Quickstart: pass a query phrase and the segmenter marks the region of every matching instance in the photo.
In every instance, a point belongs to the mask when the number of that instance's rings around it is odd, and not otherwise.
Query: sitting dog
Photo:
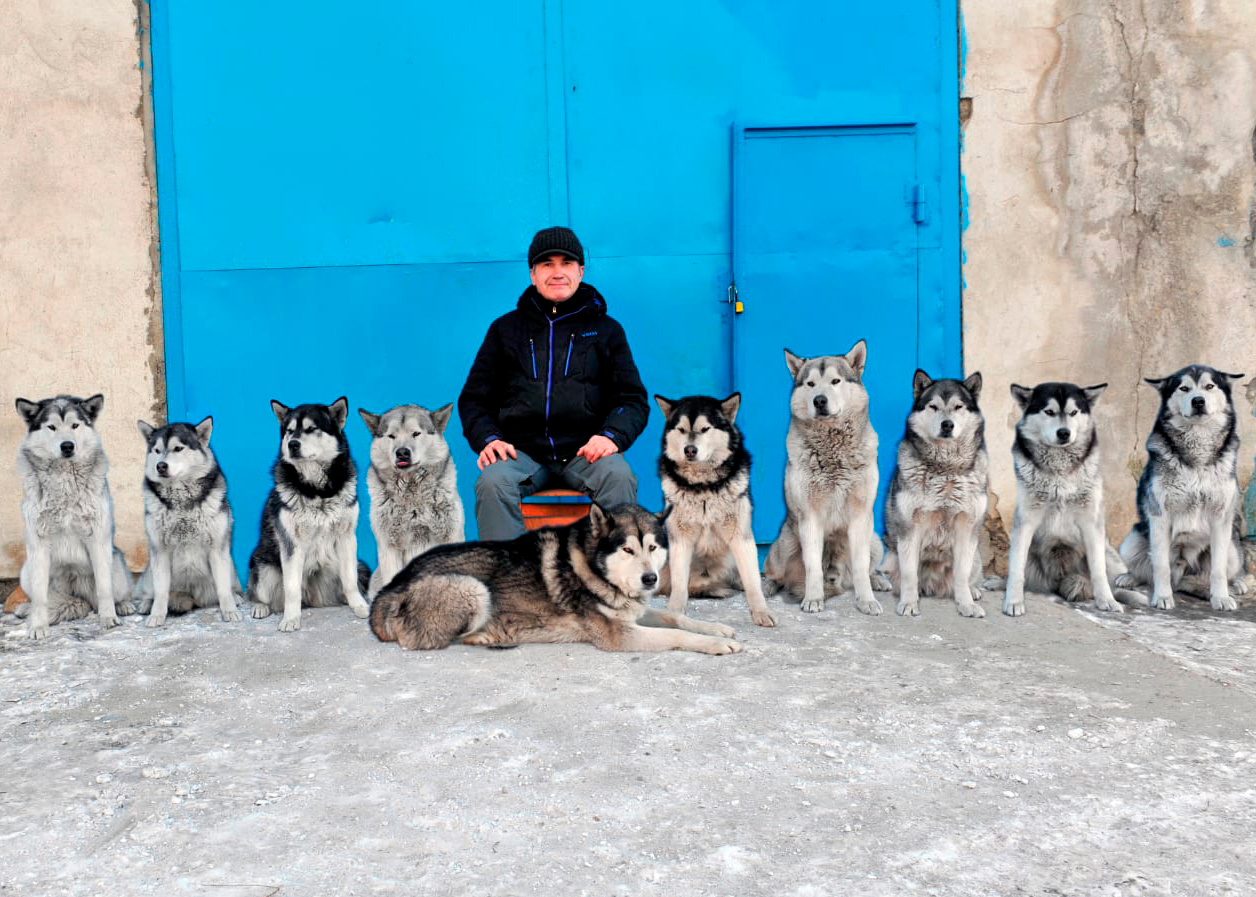
[[[281,632],[300,629],[301,606],[324,607],[347,603],[358,617],[365,618],[370,611],[362,592],[367,586],[371,571],[356,558],[356,527],[359,513],[356,471],[344,432],[348,405],[343,396],[330,405],[306,404],[291,408],[273,400],[270,405],[280,424],[280,451],[272,469],[274,484],[263,510],[259,541],[250,558],[248,591],[254,618],[262,619],[282,607]]]
[[[104,397],[98,394],[86,399],[63,395],[36,402],[18,398],[15,405],[28,429],[19,447],[17,469],[22,481],[26,558],[20,570],[20,585],[30,599],[25,608],[28,636],[37,639],[48,637],[50,624],[77,619],[96,609],[103,629],[117,626],[119,616],[134,612],[130,598],[131,576],[121,552],[115,547],[113,507],[107,480],[108,463],[94,424],[103,407]]]
[[[569,526],[535,530],[509,542],[476,542],[438,546],[414,559],[378,595],[371,609],[370,626],[376,637],[410,650],[443,648],[457,641],[471,645],[510,647],[522,644],[588,642],[607,651],[650,651],[687,650],[710,654],[734,653],[742,650],[729,628],[651,609],[648,604],[668,555],[663,519],[631,504],[606,511],[594,503],[588,516]]]
[[[464,540],[464,510],[457,490],[456,471],[444,433],[452,411],[451,403],[432,412],[415,405],[398,406],[381,415],[359,409],[359,413],[373,437],[367,481],[370,498],[370,520],[378,550],[378,565],[371,578],[368,598],[372,599],[410,560],[434,546]]]
[[[227,482],[209,445],[213,422],[209,416],[196,425],[175,422],[159,428],[142,421],[136,422],[147,448],[143,486],[145,527],[149,544],[149,564],[136,583],[134,595],[140,611],[148,610],[147,626],[163,626],[169,611],[182,612],[218,604],[222,620],[232,622],[241,620],[235,599],[241,592],[231,556],[232,513],[227,498]]]
[[[1129,571],[1117,583],[1129,588],[1152,586],[1151,606],[1166,609],[1175,607],[1174,590],[1209,599],[1215,610],[1234,610],[1237,606],[1234,596],[1247,594],[1241,539],[1243,523],[1236,472],[1239,446],[1231,386],[1245,375],[1227,373],[1196,364],[1163,378],[1145,380],[1159,391],[1161,402],[1158,416],[1146,443],[1148,458],[1137,489],[1138,521],[1119,549]]]
[[[988,459],[984,438],[984,419],[977,404],[983,379],[977,372],[963,381],[949,379],[933,380],[923,370],[917,370],[913,380],[914,402],[898,452],[885,510],[886,558],[884,566],[899,594],[897,612],[901,615],[919,615],[919,595],[938,596],[953,595],[958,612],[965,617],[984,618],[985,612],[974,600],[981,597],[980,585],[982,577],[978,537],[988,504]]]
[[[858,611],[878,615],[882,609],[871,589],[889,589],[889,582],[876,569],[883,557],[883,545],[874,532],[873,507],[878,488],[877,437],[868,418],[868,395],[861,379],[867,356],[866,343],[861,339],[847,354],[806,359],[785,350],[786,363],[794,382],[790,400],[791,420],[786,440],[788,458],[784,483],[787,516],[764,564],[764,582],[769,595],[782,587],[802,598],[801,610],[813,613],[822,610],[826,594],[853,590]]]
[[[659,469],[663,492],[671,511],[667,519],[670,560],[658,590],[669,595],[668,611],[683,615],[690,593],[724,598],[735,593],[739,584],[744,591],[754,623],[770,628],[776,621],[767,608],[758,567],[758,555],[751,526],[752,508],[749,492],[750,457],[734,421],[741,401],[739,392],[723,400],[698,395],[675,400],[654,396],[665,418]]]

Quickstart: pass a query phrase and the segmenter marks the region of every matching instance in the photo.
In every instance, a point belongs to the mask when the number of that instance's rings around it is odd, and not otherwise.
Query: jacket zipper
[[[568,375],[570,360],[574,343],[574,330],[570,337],[563,374],[565,379]]]
[[[532,376],[535,381],[537,376],[534,341],[530,336],[529,341],[532,369]]]
[[[549,421],[551,401],[553,370],[553,347],[554,325],[565,318],[579,314],[579,310],[569,314],[552,319],[547,318],[548,332],[547,374],[545,412],[545,436],[551,447],[551,456],[554,461],[558,461],[556,447],[549,430]]]

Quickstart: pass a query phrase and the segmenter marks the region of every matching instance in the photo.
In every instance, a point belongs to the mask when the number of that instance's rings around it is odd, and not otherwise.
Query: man
[[[516,309],[492,322],[457,402],[465,436],[479,455],[475,510],[480,540],[513,540],[525,532],[519,499],[557,481],[590,493],[595,501],[607,507],[636,501],[637,482],[622,454],[644,430],[648,414],[647,397],[621,325],[606,314],[606,302],[594,287],[583,282],[584,250],[574,232],[564,226],[539,230],[527,251],[532,284],[519,298]]]

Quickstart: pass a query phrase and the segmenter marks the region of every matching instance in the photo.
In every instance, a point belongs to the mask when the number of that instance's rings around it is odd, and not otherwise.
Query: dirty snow
[[[0,735],[8,761],[1,788],[0,895],[291,897],[295,895],[951,895],[1145,897],[1256,894],[1256,608],[1224,616],[1194,605],[1111,617],[1030,596],[1027,617],[1007,619],[990,593],[985,621],[962,620],[945,601],[924,601],[921,618],[865,617],[840,600],[816,616],[773,601],[781,626],[769,631],[752,626],[743,600],[693,602],[692,615],[734,625],[748,650],[740,656],[612,655],[584,646],[529,646],[505,652],[463,647],[415,655],[381,643],[345,608],[305,611],[300,633],[278,634],[273,620],[222,624],[207,610],[149,631],[136,617],[102,635],[93,618],[55,627],[48,642],[28,643],[11,615],[0,628]]]

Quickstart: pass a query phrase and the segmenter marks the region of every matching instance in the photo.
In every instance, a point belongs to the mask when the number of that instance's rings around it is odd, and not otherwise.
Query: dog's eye
[[[1210,383],[1203,387],[1207,390],[1211,390],[1215,388],[1215,384]]]
[[[1075,408],[1074,410],[1070,411],[1069,414],[1070,417],[1074,417],[1077,416],[1078,412]]]
[[[1044,409],[1045,416],[1052,417],[1056,416],[1056,411],[1049,409]]]
[[[626,545],[622,546],[622,550],[629,555],[635,555],[634,550]]]
[[[421,432],[420,431],[416,431],[412,433],[413,437],[417,438],[421,436]]]
[[[1189,387],[1185,385],[1183,385],[1179,387],[1179,391],[1185,393],[1190,391]]]
[[[659,546],[655,544],[651,544],[648,548],[649,552],[653,552],[657,550]]]
[[[74,423],[73,425],[72,423],[71,429],[76,429],[80,426],[79,425],[78,423]],[[1207,388],[1212,388],[1211,385]]]
[[[396,439],[396,435],[394,434],[387,434],[387,438],[394,440]]]
[[[183,452],[184,448],[185,447],[181,446],[176,446],[171,450],[175,453]]]
[[[939,408],[936,404],[932,403],[927,406],[928,410],[937,411],[939,410]]]
[[[705,426],[698,432],[700,433],[704,433],[708,432],[711,428],[710,426]]]
[[[832,385],[837,385],[841,382],[840,378],[835,378],[831,381]]]
[[[813,387],[815,386],[815,382],[810,380],[805,384],[809,387]]]

